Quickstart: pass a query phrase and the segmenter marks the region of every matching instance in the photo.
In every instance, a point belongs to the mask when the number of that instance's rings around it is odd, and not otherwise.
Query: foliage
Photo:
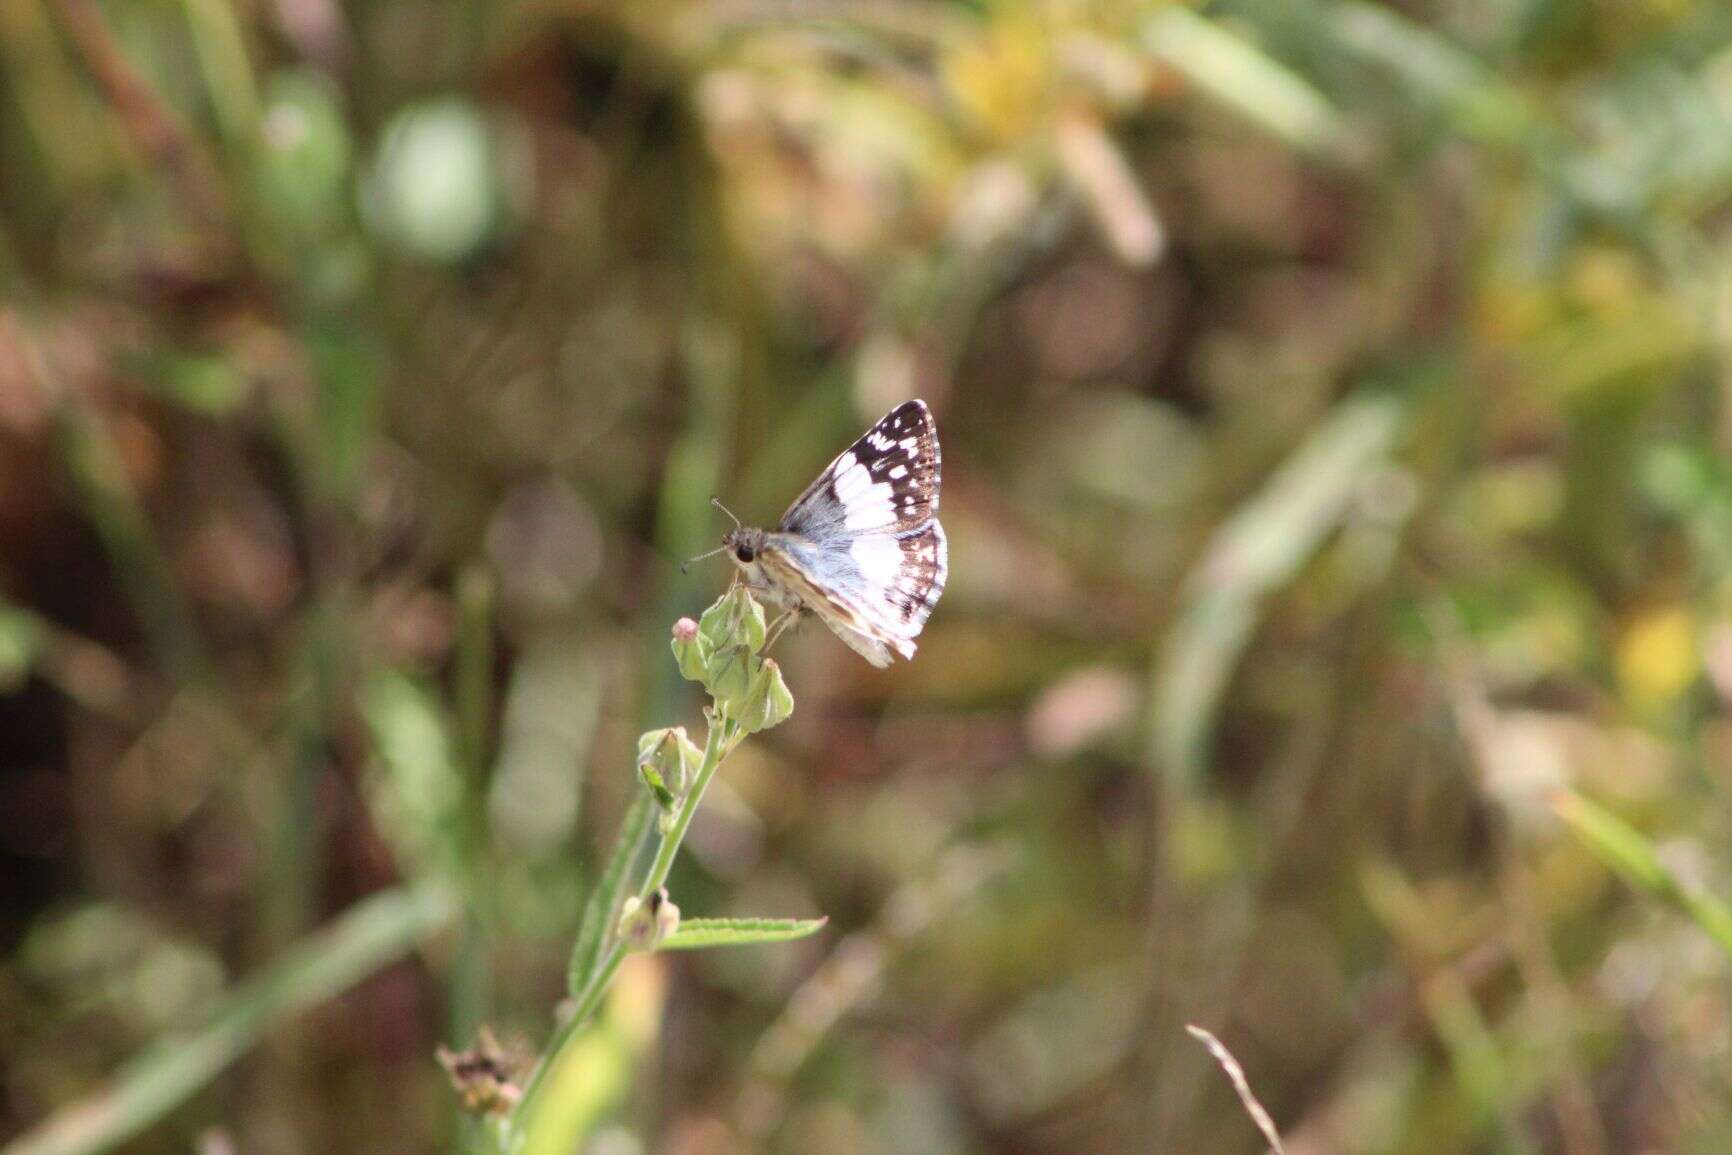
[[[495,4],[6,1],[0,11],[0,1039],[3,1151],[556,1150],[1263,1151],[1238,1095],[1263,1106],[1290,1150],[1384,1153],[1724,1151],[1732,1144],[1725,1047],[1732,681],[1732,421],[1727,386],[1732,17],[1718,4],[1319,0]],[[820,627],[777,629],[717,568],[676,566],[718,535],[712,494],[762,525],[868,420],[913,394],[932,404],[943,442],[952,579],[912,661],[874,672]]]

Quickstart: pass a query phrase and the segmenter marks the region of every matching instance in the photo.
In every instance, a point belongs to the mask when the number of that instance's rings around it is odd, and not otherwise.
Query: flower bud
[[[666,888],[659,888],[646,899],[630,896],[622,906],[618,929],[620,940],[628,952],[640,952],[653,951],[678,929],[680,918],[680,910],[669,898]]]
[[[736,583],[702,615],[699,625],[700,634],[709,644],[710,653],[714,654],[729,646],[740,645],[753,655],[763,647],[766,638],[767,626],[764,610],[752,597],[744,585]]]
[[[671,643],[681,676],[692,681],[704,681],[710,655],[708,643],[701,632],[698,623],[687,617],[682,617],[674,624]]]
[[[709,677],[704,684],[721,709],[730,716],[737,716],[736,704],[744,700],[750,693],[761,664],[744,645],[734,645],[718,651],[709,665]]]
[[[747,694],[741,699],[728,707],[730,715],[749,733],[768,729],[787,719],[793,711],[793,698],[783,678],[778,664],[774,659],[764,658],[759,663]]]
[[[637,766],[640,777],[663,811],[673,811],[685,793],[702,759],[702,751],[689,740],[683,726],[649,731],[639,737]]]

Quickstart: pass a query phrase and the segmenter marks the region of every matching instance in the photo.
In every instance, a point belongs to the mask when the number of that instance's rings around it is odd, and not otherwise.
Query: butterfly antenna
[[[680,565],[680,572],[683,574],[687,572],[690,565],[698,561],[706,559],[727,549],[727,545],[723,545],[711,550],[688,559]]]
[[[711,504],[728,516],[733,522],[737,529],[742,528],[742,524],[738,518],[722,503],[718,497],[712,496],[711,500]]]

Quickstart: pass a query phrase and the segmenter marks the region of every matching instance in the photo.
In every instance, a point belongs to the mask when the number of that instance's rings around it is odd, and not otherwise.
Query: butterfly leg
[[[805,612],[804,606],[796,606],[787,610],[780,615],[770,624],[763,649],[767,651],[781,635],[798,622]]]

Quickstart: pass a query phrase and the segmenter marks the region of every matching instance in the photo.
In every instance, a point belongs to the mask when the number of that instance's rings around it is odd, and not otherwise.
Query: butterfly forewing
[[[934,423],[924,401],[912,400],[891,411],[831,463],[787,510],[778,527],[781,531],[816,536],[841,532],[853,534],[888,530],[903,532],[921,529],[938,515],[941,456]]]

